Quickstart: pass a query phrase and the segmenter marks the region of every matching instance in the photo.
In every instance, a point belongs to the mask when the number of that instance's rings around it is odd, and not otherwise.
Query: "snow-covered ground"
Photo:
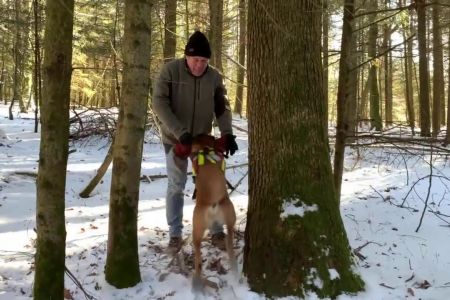
[[[358,295],[341,295],[338,300],[361,299],[411,299],[442,300],[450,298],[450,180],[450,168],[442,156],[433,161],[433,179],[426,211],[420,229],[416,232],[428,192],[429,180],[425,178],[416,184],[417,180],[430,174],[429,156],[415,156],[402,153],[392,147],[361,150],[359,159],[355,148],[348,150],[342,191],[341,212],[351,245],[356,253],[356,270],[366,282],[366,290]],[[168,238],[165,217],[165,196],[166,180],[141,181],[139,211],[139,251],[142,282],[133,288],[118,290],[106,283],[103,273],[106,256],[110,170],[105,176],[90,198],[84,199],[77,196],[94,175],[106,154],[109,146],[106,138],[93,137],[71,144],[70,149],[77,150],[69,155],[66,196],[67,266],[86,291],[97,299],[193,299],[190,277],[163,253]],[[0,300],[28,299],[32,297],[34,240],[36,193],[35,178],[38,164],[39,134],[33,133],[34,124],[33,115],[17,114],[14,121],[7,120],[7,107],[0,104]],[[228,273],[227,257],[205,241],[203,245],[204,256],[209,258],[204,268],[209,280],[218,284],[216,288],[208,288],[205,299],[247,299],[258,300],[266,298],[250,291],[243,277],[237,284]],[[149,135],[145,141],[142,175],[165,174],[163,149],[156,138]],[[236,229],[242,233],[245,227],[248,185],[246,176],[231,197],[239,217]],[[228,166],[247,162],[248,135],[236,130],[240,151],[228,160]],[[194,186],[189,180],[184,210],[185,237],[189,237],[193,204],[190,198]],[[245,166],[227,171],[227,179],[235,185],[248,172]],[[67,275],[66,288],[74,299],[85,299],[83,293]],[[187,266],[192,265],[192,249],[188,241],[183,250],[183,258]],[[236,246],[240,271],[242,267],[243,235],[239,234]],[[246,129],[245,120],[234,120],[236,125]],[[314,294],[307,299],[318,299]]]

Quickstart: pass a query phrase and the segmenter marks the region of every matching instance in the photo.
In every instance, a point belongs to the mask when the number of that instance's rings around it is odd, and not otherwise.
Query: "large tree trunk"
[[[329,54],[328,46],[330,19],[330,15],[328,9],[328,4],[329,0],[323,0],[323,9],[322,16],[323,20],[322,27],[322,62],[324,70],[324,91],[325,99],[326,103],[325,104],[327,119],[327,128],[328,126],[328,111],[329,95],[328,91],[329,87],[329,68],[328,70],[329,60],[328,58]]]
[[[426,37],[426,21],[425,0],[416,0],[417,18],[418,46],[419,54],[419,80],[420,84],[419,93],[420,120],[421,136],[426,137],[430,136],[430,111],[429,88],[429,78]]]
[[[138,257],[137,220],[142,152],[145,128],[149,86],[149,73],[151,25],[150,18],[152,0],[125,0],[124,55],[123,89],[118,122],[113,151],[113,165],[110,198],[110,211],[107,256],[105,271],[105,280],[119,289],[133,286],[140,281],[139,261]]]
[[[270,297],[293,295],[304,297],[308,291],[313,291],[321,297],[335,297],[344,292],[355,292],[361,290],[363,282],[352,271],[348,242],[339,211],[339,205],[334,188],[328,149],[328,137],[325,128],[326,121],[321,56],[321,5],[312,0],[289,0],[282,3],[272,0],[253,0],[249,2],[248,52],[249,112],[249,156],[250,160],[249,185],[249,204],[245,234],[244,271],[251,289]],[[335,270],[340,278],[332,278],[329,270]],[[289,209],[297,210],[299,214],[289,214]],[[267,22],[267,12],[270,12],[271,22]],[[316,279],[322,284],[313,284]]]
[[[210,16],[210,29],[209,34],[212,51],[212,55],[210,61],[211,65],[212,65],[222,72],[223,71],[222,62],[222,45],[223,23],[223,0],[209,0]]]
[[[239,59],[239,65],[237,71],[237,80],[236,99],[234,108],[234,112],[242,116],[243,109],[244,91],[245,64],[246,40],[246,34],[247,36],[246,28],[247,24],[246,11],[246,0],[239,0],[239,56],[238,61]]]
[[[441,30],[440,21],[441,8],[440,4],[436,4],[433,6],[432,13],[433,25],[432,29],[433,33],[433,94],[432,117],[432,133],[433,137],[437,137],[440,130],[442,113],[442,104],[445,100],[445,96],[443,58],[443,50]]]
[[[380,98],[378,86],[378,69],[375,59],[377,52],[377,46],[378,26],[375,22],[375,14],[371,14],[369,18],[369,23],[371,24],[369,28],[369,32],[368,53],[369,59],[373,59],[369,72],[369,76],[368,80],[369,84],[370,102],[370,110],[371,128],[381,132],[382,128],[382,123],[380,111]],[[376,11],[378,7],[377,0],[371,0],[372,8],[373,11]]]
[[[355,10],[355,4],[354,0],[346,0],[344,4],[343,25],[341,44],[341,51],[339,67],[339,75],[337,99],[337,117],[336,136],[334,162],[334,184],[338,200],[340,199],[341,186],[344,164],[345,144],[349,123],[348,125],[347,103],[349,100],[350,89],[355,89],[355,87],[349,85],[355,85],[357,82],[350,82],[350,73],[356,73],[358,70],[351,70],[354,65],[355,58],[354,51],[351,47],[355,45],[354,41],[353,30],[353,17]]]
[[[163,54],[165,62],[169,62],[175,58],[176,50],[176,26],[177,28],[176,18],[177,0],[165,0],[165,20],[164,29],[165,27],[164,34],[164,52]]]
[[[43,75],[43,98],[41,110],[41,136],[39,162],[39,168],[37,180],[37,197],[36,214],[37,238],[35,264],[34,299],[63,299],[64,291],[65,239],[66,235],[64,209],[65,211],[65,194],[66,172],[68,153],[69,119],[70,86],[72,69],[72,43],[74,0],[46,0],[46,24],[45,29]]]

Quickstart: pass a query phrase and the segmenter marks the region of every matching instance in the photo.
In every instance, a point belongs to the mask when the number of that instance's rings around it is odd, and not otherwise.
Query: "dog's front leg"
[[[194,250],[195,260],[194,258],[195,268],[193,279],[192,288],[194,292],[203,292],[203,281],[201,277],[202,264],[201,251],[201,243],[204,233],[206,229],[206,225],[204,221],[204,208],[197,205],[194,209],[193,218],[193,240]]]

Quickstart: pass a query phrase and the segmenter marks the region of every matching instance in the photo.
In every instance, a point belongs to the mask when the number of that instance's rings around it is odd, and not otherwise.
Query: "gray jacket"
[[[226,96],[226,92],[221,74],[211,66],[208,66],[204,74],[200,77],[196,77],[191,74],[187,66],[184,57],[170,62],[164,65],[159,77],[155,83],[152,102],[153,111],[161,122],[162,140],[164,144],[176,144],[181,135],[188,132],[195,136],[199,134],[209,134],[212,129],[212,122],[215,116],[222,135],[228,134],[232,134],[232,130],[231,123],[232,117],[228,100]]]

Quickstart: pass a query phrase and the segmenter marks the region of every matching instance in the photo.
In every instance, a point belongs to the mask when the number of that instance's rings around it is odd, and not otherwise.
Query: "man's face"
[[[191,73],[195,76],[201,76],[207,68],[209,60],[208,58],[197,56],[186,56],[186,58],[187,64]]]

